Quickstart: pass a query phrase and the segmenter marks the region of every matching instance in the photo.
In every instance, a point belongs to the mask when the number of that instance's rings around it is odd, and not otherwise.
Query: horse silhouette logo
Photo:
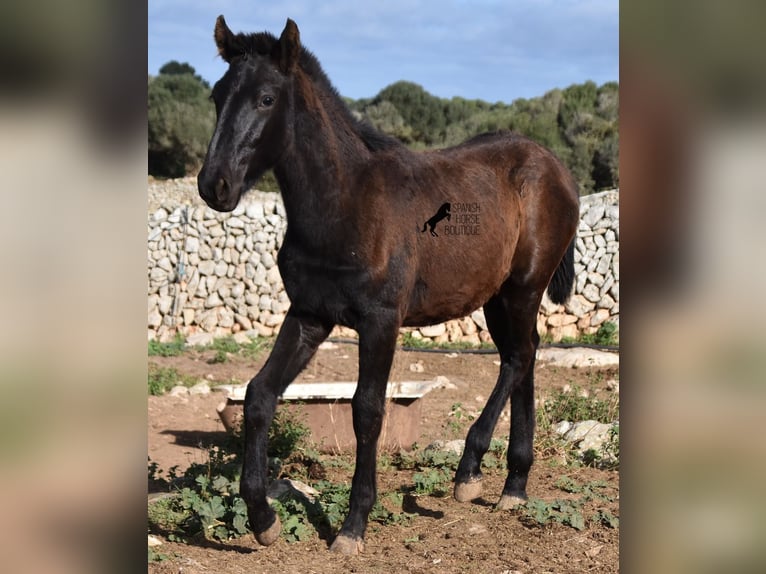
[[[434,216],[433,216],[425,222],[421,233],[425,232],[430,225],[430,232],[432,236],[439,237],[435,230],[436,225],[445,218],[449,221],[451,217],[450,211],[451,207],[450,203],[446,201],[438,210]]]

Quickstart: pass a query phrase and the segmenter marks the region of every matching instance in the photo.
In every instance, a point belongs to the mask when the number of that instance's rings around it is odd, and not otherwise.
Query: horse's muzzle
[[[201,198],[206,202],[208,206],[217,211],[224,212],[232,211],[237,206],[239,198],[239,194],[234,192],[231,185],[224,177],[218,176],[210,177],[204,167],[198,176],[198,188]]]

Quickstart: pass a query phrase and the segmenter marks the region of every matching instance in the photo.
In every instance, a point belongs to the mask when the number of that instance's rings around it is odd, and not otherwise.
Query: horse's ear
[[[216,21],[214,32],[214,36],[218,51],[222,58],[229,64],[235,54],[233,48],[234,33],[228,28],[223,15],[219,15]]]
[[[288,18],[284,29],[279,40],[279,66],[282,72],[286,74],[294,71],[297,67],[301,51],[299,30],[296,24],[293,20]]]

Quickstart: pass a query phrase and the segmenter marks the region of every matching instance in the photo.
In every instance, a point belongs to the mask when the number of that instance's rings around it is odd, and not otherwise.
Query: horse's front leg
[[[399,322],[393,318],[377,316],[372,318],[359,328],[359,376],[357,388],[352,401],[353,417],[353,426],[357,443],[355,471],[352,482],[349,513],[330,549],[345,554],[356,554],[364,549],[364,537],[369,513],[376,500],[376,462],[377,444],[385,412],[386,388],[398,334]]]
[[[250,525],[257,541],[263,545],[270,545],[280,536],[281,522],[266,501],[267,475],[267,445],[268,431],[276,409],[278,398],[311,359],[320,343],[326,339],[332,327],[310,318],[296,316],[291,310],[287,315],[276,340],[274,348],[263,368],[248,384],[245,401],[244,421],[245,455],[239,491],[247,506]]]

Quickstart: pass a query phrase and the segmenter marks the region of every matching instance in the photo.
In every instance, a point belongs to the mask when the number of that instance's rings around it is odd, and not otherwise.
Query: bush
[[[158,76],[149,78],[148,87],[148,160],[149,174],[160,177],[181,177],[200,167],[206,153],[208,143],[212,135],[215,123],[215,113],[213,105],[209,100],[209,86],[194,73],[194,69],[187,64],[170,63],[165,65]]]

